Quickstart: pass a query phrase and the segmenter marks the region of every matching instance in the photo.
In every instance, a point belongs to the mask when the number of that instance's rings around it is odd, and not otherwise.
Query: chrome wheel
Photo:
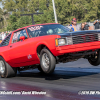
[[[0,64],[0,72],[2,75],[5,71],[5,65],[3,61],[1,59]]]
[[[44,53],[42,56],[42,58],[43,66],[47,69],[48,69],[50,64],[50,60],[47,54],[48,53]]]
[[[45,48],[41,50],[40,57],[40,67],[44,73],[49,74],[53,72],[55,68],[56,63],[56,59],[55,58],[50,51],[46,48]]]

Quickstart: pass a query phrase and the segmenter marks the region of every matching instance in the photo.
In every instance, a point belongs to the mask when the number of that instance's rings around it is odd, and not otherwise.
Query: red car
[[[86,58],[92,65],[96,66],[100,64],[100,30],[98,30],[70,32],[70,30],[66,27],[62,25],[53,23],[49,23],[47,24],[42,24],[27,26],[16,30],[11,33],[1,42],[0,47],[0,73],[1,77],[5,78],[7,77],[11,77],[16,75],[17,70],[21,71],[24,70],[31,68],[37,68],[41,71],[48,74],[53,72],[55,68],[55,65],[60,62],[64,62],[64,63],[76,60],[80,58]]]

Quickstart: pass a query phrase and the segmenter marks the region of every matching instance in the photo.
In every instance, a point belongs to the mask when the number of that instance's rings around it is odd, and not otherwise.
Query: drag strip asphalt
[[[0,100],[38,100],[100,100],[100,94],[96,95],[98,94],[78,94],[82,91],[100,91],[100,65],[95,67],[95,66],[90,65],[86,59],[80,59],[80,60],[63,64],[57,64],[57,66],[54,72],[55,73],[49,74],[51,75],[46,75],[40,72],[36,69],[32,70],[28,70],[20,72],[20,73],[18,72],[16,77],[8,78],[0,78]],[[1,94],[5,92],[5,93],[9,92],[10,90],[12,94]],[[42,92],[46,94],[36,94],[36,92]],[[20,94],[13,94],[15,93],[19,92],[18,93]]]

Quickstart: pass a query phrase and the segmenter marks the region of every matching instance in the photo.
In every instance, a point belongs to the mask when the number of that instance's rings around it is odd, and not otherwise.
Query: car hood
[[[77,31],[64,33],[58,34],[62,37],[71,36],[79,35],[90,34],[96,33],[100,33],[100,30],[86,30],[84,31]]]

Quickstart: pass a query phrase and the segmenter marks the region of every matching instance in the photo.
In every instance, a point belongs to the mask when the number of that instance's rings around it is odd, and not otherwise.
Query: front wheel
[[[0,74],[1,78],[5,78],[12,77],[16,76],[17,70],[17,68],[14,68],[9,65],[1,56],[0,59]]]
[[[47,74],[52,73],[54,71],[56,63],[56,59],[55,58],[52,54],[48,49],[42,49],[41,53],[40,54],[40,63],[42,71]]]
[[[98,66],[100,63],[100,51],[99,49],[96,53],[91,55],[88,59],[88,60],[91,65]]]

